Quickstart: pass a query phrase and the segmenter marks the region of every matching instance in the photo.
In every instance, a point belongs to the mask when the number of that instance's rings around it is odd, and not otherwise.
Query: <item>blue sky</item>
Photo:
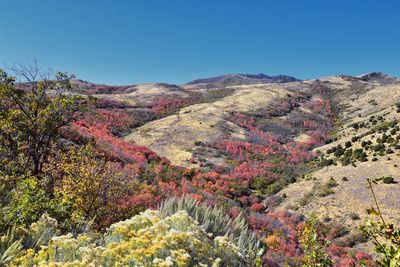
[[[36,58],[41,66],[69,72],[84,80],[110,84],[129,84],[145,82],[159,82],[182,83],[198,78],[230,73],[248,73],[287,74],[304,79],[337,74],[348,74],[355,75],[372,71],[380,71],[400,77],[400,1],[340,0],[333,1],[315,0],[278,0],[274,1],[248,0],[159,0],[85,0],[43,0],[37,1],[25,0],[0,0],[1,7],[0,66],[29,62]]]

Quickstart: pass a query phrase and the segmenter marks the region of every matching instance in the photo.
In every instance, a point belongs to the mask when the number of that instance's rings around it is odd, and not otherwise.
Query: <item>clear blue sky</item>
[[[0,0],[1,8],[0,65],[29,62],[36,58],[41,66],[74,73],[78,78],[95,82],[114,84],[129,84],[145,82],[161,82],[182,83],[198,78],[230,73],[249,73],[286,74],[305,79],[344,73],[354,75],[372,71],[380,71],[400,76],[400,1],[340,0],[333,1],[315,0],[278,0],[274,1],[248,0],[130,0],[85,0],[24,0]]]

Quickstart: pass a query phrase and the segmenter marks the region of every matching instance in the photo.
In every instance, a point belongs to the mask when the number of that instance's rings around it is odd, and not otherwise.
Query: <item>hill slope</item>
[[[307,216],[315,212],[322,221],[338,223],[351,231],[338,238],[350,245],[357,244],[351,241],[358,226],[367,217],[364,210],[371,205],[371,197],[366,185],[366,178],[392,177],[395,182],[400,182],[398,167],[400,163],[399,107],[395,105],[400,101],[400,79],[380,73],[370,73],[356,77],[342,75],[302,81],[287,76],[247,75],[228,75],[196,80],[182,86],[162,84],[150,84],[119,87],[111,93],[97,93],[98,98],[131,104],[130,113],[139,110],[155,111],[154,106],[161,99],[179,99],[178,103],[166,101],[166,111],[143,121],[139,126],[128,129],[123,136],[125,141],[150,148],[159,155],[168,159],[175,165],[201,169],[205,171],[222,170],[235,179],[250,179],[246,189],[241,194],[254,194],[262,200],[265,209],[291,210]],[[378,185],[377,196],[386,218],[399,223],[400,214],[399,187],[397,183]],[[271,206],[270,198],[276,191],[279,204]],[[246,163],[247,173],[237,173]],[[343,149],[343,154],[336,156],[333,150]],[[378,150],[383,138],[385,147],[384,151]],[[270,168],[271,164],[282,164],[278,169]]]

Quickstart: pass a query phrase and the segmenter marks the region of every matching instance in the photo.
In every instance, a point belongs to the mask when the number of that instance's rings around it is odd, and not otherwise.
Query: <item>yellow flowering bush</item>
[[[42,246],[38,252],[27,251],[25,255],[14,262],[14,266],[246,266],[245,258],[235,244],[226,236],[217,236],[207,233],[202,226],[185,211],[181,210],[167,217],[162,217],[160,211],[154,210],[148,210],[127,220],[113,224],[101,239],[94,239],[88,234],[81,234],[75,238],[70,234],[53,237],[47,246]]]

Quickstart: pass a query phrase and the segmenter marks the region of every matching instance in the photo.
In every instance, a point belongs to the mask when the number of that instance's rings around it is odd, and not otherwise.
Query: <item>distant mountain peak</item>
[[[382,84],[395,83],[400,82],[400,79],[393,76],[391,76],[381,72],[371,72],[369,73],[363,74],[358,76],[358,78],[362,79],[363,81],[372,82],[377,82]]]
[[[227,85],[251,84],[254,83],[282,83],[300,81],[300,80],[294,77],[285,75],[278,75],[270,76],[263,73],[257,74],[230,74],[213,77],[207,78],[197,79],[186,84],[189,85],[204,84]]]

